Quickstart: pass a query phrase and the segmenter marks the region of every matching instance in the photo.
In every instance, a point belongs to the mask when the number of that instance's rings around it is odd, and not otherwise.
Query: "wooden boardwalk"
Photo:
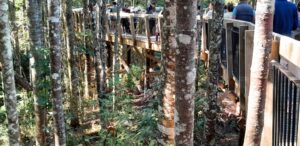
[[[261,145],[283,145],[287,144],[294,145],[300,145],[300,125],[299,127],[300,100],[300,42],[288,37],[273,33],[272,52],[269,54],[271,59],[267,86],[264,124],[263,135]],[[250,82],[250,74],[253,52],[254,28],[254,24],[247,22],[228,19],[224,20],[223,36],[221,50],[221,58],[220,62],[222,69],[222,75],[224,80],[228,86],[227,90],[232,91],[238,95],[241,106],[241,111],[246,113]],[[159,15],[135,14],[121,13],[121,19],[128,21],[129,23],[130,32],[125,33],[124,28],[121,27],[117,29],[120,35],[118,39],[120,44],[130,46],[137,52],[136,48],[140,48],[148,51],[140,56],[152,61],[159,65],[160,59],[154,57],[152,52],[160,52],[162,41],[159,36],[154,35],[153,31],[150,27],[150,21],[155,21],[155,28],[157,33],[161,34],[163,17]],[[211,20],[201,22],[199,17],[197,20],[198,32],[202,32],[201,39],[201,48],[195,48],[195,51],[200,52],[195,58],[198,59],[208,60],[207,54],[209,53],[208,45],[210,41],[210,28]],[[116,17],[116,14],[108,14],[105,28],[108,33],[106,37],[106,41],[111,44],[115,41],[113,24],[109,19]],[[82,21],[82,9],[75,9],[74,14],[76,23],[74,29],[78,32],[83,30]],[[152,69],[146,64],[146,72],[150,73]],[[128,68],[128,64],[122,63]]]

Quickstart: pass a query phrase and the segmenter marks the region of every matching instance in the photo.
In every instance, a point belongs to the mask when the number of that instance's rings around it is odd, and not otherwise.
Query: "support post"
[[[245,26],[243,25],[239,27],[239,89],[240,95],[239,93],[240,101],[240,108],[243,115],[247,114],[246,113],[245,100],[245,43],[245,32],[248,28],[248,26]]]
[[[147,48],[151,48],[151,37],[150,39],[151,35],[149,23],[149,17],[147,14],[144,18],[145,24],[145,30],[147,41],[147,45],[146,46]]]
[[[234,81],[233,78],[233,57],[232,53],[233,55],[232,46],[232,35],[233,23],[227,23],[226,26],[226,50],[227,48],[226,52],[227,64],[228,75],[227,79],[229,80],[226,81],[229,89],[230,91],[234,91],[235,87]]]

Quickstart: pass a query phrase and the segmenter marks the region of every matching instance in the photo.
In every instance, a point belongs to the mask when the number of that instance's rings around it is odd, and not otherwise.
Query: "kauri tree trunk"
[[[0,40],[1,62],[3,66],[3,78],[5,99],[4,101],[6,109],[7,116],[8,122],[8,126],[9,144],[12,146],[19,146],[19,125],[18,118],[17,103],[16,92],[14,75],[13,60],[13,50],[10,37],[10,31],[8,15],[8,0],[0,0]]]
[[[61,75],[61,59],[60,26],[60,0],[51,0],[50,4],[49,17],[49,37],[50,43],[51,71],[51,79],[52,87],[53,109],[54,122],[55,138],[55,145],[58,146],[65,146],[66,144],[65,126],[63,108],[62,86]]]
[[[107,21],[106,8],[106,6],[107,0],[99,0],[98,4],[99,6],[99,41],[100,45],[99,52],[96,52],[96,55],[100,57],[96,59],[100,59],[100,63],[98,68],[100,68],[100,73],[98,87],[98,94],[100,94],[99,98],[101,99],[105,97],[106,81],[106,66],[107,54],[106,37],[106,26],[105,26]]]
[[[174,128],[175,124],[174,121],[175,99],[175,59],[176,41],[175,34],[176,18],[175,11],[176,13],[175,0],[171,0],[169,1],[165,1],[165,8],[163,14],[164,18],[162,34],[162,66],[163,80],[162,82],[163,92],[161,100],[161,104],[159,108],[161,116],[159,121],[158,127],[161,133],[159,141],[161,145],[167,145],[174,144],[174,135],[175,137]]]
[[[79,94],[80,89],[79,86],[80,88],[78,73],[77,64],[77,60],[75,40],[74,23],[72,8],[73,4],[73,0],[66,0],[66,13],[67,33],[68,37],[67,44],[70,51],[70,60],[69,60],[71,67],[71,92],[70,105],[71,117],[71,121],[70,125],[74,128],[79,126],[79,114],[78,116],[79,110],[80,92]]]
[[[43,94],[45,94],[43,87],[43,82],[45,79],[45,75],[43,75],[43,64],[41,63],[44,58],[43,54],[41,53],[43,48],[44,49],[45,49],[44,42],[44,36],[42,26],[42,17],[41,2],[38,0],[29,0],[28,7],[29,26],[31,46],[31,52],[33,56],[32,60],[30,61],[31,71],[31,77],[33,88],[34,86],[33,92],[34,102],[35,118],[36,130],[35,128],[36,134],[36,144],[37,146],[41,146],[45,145],[45,130],[46,126],[45,122],[46,118],[46,110],[45,106],[46,106],[45,102],[43,102],[47,100],[43,97],[47,97]]]
[[[256,145],[260,145],[261,135],[263,127],[264,111],[265,102],[266,94],[266,87],[268,72],[269,54],[271,50],[272,44],[273,19],[274,5],[274,0],[258,0],[256,6],[257,6],[256,13],[256,20],[254,36],[254,45],[253,56],[251,70],[251,78],[248,102],[248,109],[246,125],[246,130],[244,142],[244,146],[249,145],[249,146]]]
[[[181,12],[176,14],[176,38],[177,44],[176,51],[176,57],[175,82],[175,98],[176,102],[175,107],[175,113],[174,117],[175,123],[175,146],[192,146],[194,137],[193,138],[194,122],[194,102],[195,82],[196,74],[194,54],[195,54],[196,42],[196,14],[197,0],[176,0],[176,12]]]
[[[213,2],[214,8],[213,18],[210,26],[212,28],[211,33],[212,31],[211,40],[209,46],[209,62],[208,60],[209,65],[207,78],[208,76],[207,97],[207,103],[208,107],[205,110],[205,115],[206,119],[205,124],[205,144],[208,145],[215,145],[216,129],[216,124],[218,108],[217,104],[218,92],[219,73],[220,65],[219,61],[220,61],[220,51],[222,37],[223,17],[223,13],[224,1],[222,0],[216,0]]]

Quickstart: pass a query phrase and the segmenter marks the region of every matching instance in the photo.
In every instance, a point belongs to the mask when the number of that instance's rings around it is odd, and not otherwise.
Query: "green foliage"
[[[26,92],[22,90],[17,91],[18,102],[19,122],[22,142],[25,143],[30,140],[33,141],[35,136],[35,132],[34,107],[34,101],[33,97],[32,92]],[[40,76],[36,86],[37,88],[42,89],[37,93],[38,99],[37,103],[50,109],[52,104],[50,97],[50,91],[51,87],[50,82],[50,61],[49,54],[50,52],[48,48],[42,48],[35,51],[35,53],[39,56],[40,60],[36,61],[36,66],[38,69],[37,71]],[[4,143],[8,140],[7,133],[7,124],[5,108],[3,104],[0,104],[0,145],[7,145]],[[22,70],[27,79],[29,76],[29,72],[30,70],[29,61],[32,56],[27,54],[29,53],[21,49],[20,55]],[[4,98],[3,92],[0,98]],[[0,91],[4,90],[2,88]]]
[[[203,112],[204,111],[204,107],[208,104],[207,103],[205,96],[205,91],[207,84],[206,83],[207,78],[206,73],[206,69],[203,61],[199,61],[199,64],[197,70],[197,75],[199,75],[197,79],[198,85],[198,91],[196,92],[195,103],[195,120],[194,125],[195,125],[194,129],[195,141],[195,145],[201,145],[203,141],[204,128],[205,120],[205,116]]]
[[[153,99],[144,107],[139,107],[133,104],[133,100],[136,98],[128,92],[134,88],[133,81],[134,79],[138,79],[141,75],[142,69],[136,66],[131,66],[131,72],[125,76],[121,82],[117,84],[118,88],[117,88],[115,100],[116,100],[115,105],[113,105],[112,99],[112,95],[108,95],[106,99],[102,100],[104,107],[101,108],[101,117],[105,124],[105,128],[104,126],[99,133],[101,139],[99,143],[101,145],[121,146],[126,145],[156,145],[156,138],[158,134],[157,125],[157,100]],[[112,105],[115,106],[115,110],[112,110]]]
[[[123,82],[127,88],[131,89],[135,87],[135,85],[134,81],[135,81],[139,80],[143,71],[142,70],[140,67],[133,65],[132,65],[130,69],[130,73],[126,74],[123,79]]]

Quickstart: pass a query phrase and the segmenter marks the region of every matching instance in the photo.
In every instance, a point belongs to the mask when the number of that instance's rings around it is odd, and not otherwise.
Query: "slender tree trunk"
[[[42,2],[40,2],[41,4],[42,14],[41,18],[42,16],[42,25],[43,23],[42,28],[43,26],[44,34],[45,36],[43,41],[46,48],[49,48],[49,36],[48,38],[49,34],[48,36],[49,30],[48,31],[49,27],[49,24],[47,19],[48,15],[48,4],[47,0],[39,0]]]
[[[96,88],[95,90],[96,84],[95,84],[96,79],[95,78],[96,70],[95,66],[94,43],[95,39],[98,37],[94,38],[95,33],[94,35],[93,27],[97,25],[94,25],[93,22],[94,22],[93,17],[93,6],[95,6],[96,1],[94,0],[90,0],[88,5],[89,7],[89,26],[88,24],[89,32],[93,34],[89,36],[88,37],[88,44],[86,50],[87,48],[87,66],[88,84],[88,89],[89,97],[94,100],[95,98],[95,94]]]
[[[13,53],[14,55],[14,65],[15,73],[21,75],[21,67],[20,52],[19,35],[18,36],[19,30],[19,29],[16,22],[17,21],[16,16],[16,6],[15,0],[12,0],[9,5],[9,9],[10,13],[9,18],[10,16],[11,29],[12,39],[12,43],[14,51]]]
[[[244,145],[260,145],[261,135],[263,127],[264,111],[265,102],[266,94],[266,87],[268,72],[269,54],[271,50],[272,42],[273,19],[274,5],[274,0],[258,0],[256,6],[257,6],[256,15],[256,20],[254,36],[254,45],[253,56],[251,70],[251,78],[249,94],[248,109],[246,125],[246,131],[245,136]]]
[[[18,146],[19,144],[19,125],[18,118],[17,103],[16,92],[14,75],[13,60],[13,50],[10,37],[10,31],[8,15],[8,0],[0,0],[0,38],[1,62],[3,66],[3,77],[5,100],[4,99],[5,104],[8,122],[8,128],[9,144],[12,146]]]
[[[100,35],[99,34],[100,40],[100,51],[101,67],[100,80],[100,84],[99,86],[101,91],[100,92],[102,99],[105,95],[106,81],[106,68],[107,52],[106,37],[106,25],[105,27],[108,18],[107,17],[106,12],[106,8],[107,0],[100,0],[99,4],[100,8],[99,14],[100,13],[99,21],[100,21],[99,25],[99,29]]]
[[[35,117],[36,127],[36,144],[37,146],[41,146],[45,145],[45,127],[46,111],[44,102],[40,102],[46,100],[44,95],[43,88],[43,80],[45,80],[45,78],[43,74],[42,75],[43,66],[41,62],[42,61],[44,57],[41,52],[41,49],[45,49],[44,44],[44,36],[42,26],[42,16],[41,5],[40,1],[36,0],[29,0],[28,6],[28,14],[30,25],[31,50],[31,55],[32,53],[33,57],[31,61],[31,74],[32,84],[34,88],[33,92],[34,100]]]
[[[96,50],[96,55],[97,65],[96,65],[98,72],[97,79],[98,77],[97,85],[98,95],[98,99],[100,112],[102,111],[101,108],[103,108],[101,100],[105,98],[106,80],[106,66],[107,54],[106,37],[106,21],[107,23],[106,8],[107,0],[98,0],[99,10],[99,47],[98,49],[100,50]],[[106,120],[101,118],[102,122],[103,121]]]
[[[205,140],[206,138],[205,144],[208,145],[215,145],[216,129],[216,124],[218,108],[217,104],[218,90],[219,75],[220,63],[219,64],[220,58],[220,51],[222,37],[223,17],[223,13],[224,1],[220,0],[216,0],[213,2],[214,8],[213,18],[211,24],[212,31],[211,40],[209,46],[209,64],[208,75],[207,98],[208,106],[206,109],[205,113],[206,117],[205,128]]]
[[[161,145],[174,144],[174,135],[175,137],[174,128],[175,124],[174,121],[175,99],[174,100],[175,94],[175,60],[176,42],[175,33],[176,19],[176,15],[173,13],[176,12],[175,0],[171,0],[169,1],[165,1],[165,9],[163,13],[164,16],[162,40],[163,41],[162,54],[162,60],[163,82],[162,80],[163,86],[163,96],[161,100],[161,107],[158,109],[161,109],[160,113],[163,115],[160,119],[160,122],[158,126],[161,133],[161,136],[159,141]]]
[[[95,54],[95,60],[96,74],[97,92],[97,97],[99,104],[99,110],[101,105],[101,97],[102,93],[101,92],[101,54],[100,47],[102,47],[101,44],[101,32],[99,33],[97,32],[104,30],[99,30],[105,28],[101,24],[100,15],[104,15],[99,11],[103,11],[101,9],[102,2],[100,1],[99,3],[99,1],[97,2],[99,7],[97,7],[96,2],[93,7],[94,8],[92,14],[92,20],[93,40],[93,46]]]
[[[85,33],[84,38],[84,46],[86,49],[87,51],[88,47],[88,37],[86,35],[89,28],[89,0],[82,0],[83,6],[83,32]],[[88,53],[90,52],[86,51],[86,53],[84,63],[85,67],[84,68],[84,97],[88,97],[89,95],[88,82],[89,80],[89,66],[88,68],[89,61],[89,57]]]
[[[187,145],[192,146],[194,137],[193,138],[194,122],[194,104],[195,80],[196,76],[195,63],[194,57],[196,45],[196,14],[197,0],[176,0],[176,11],[181,13],[176,13],[176,39],[177,43],[176,54],[175,85],[176,96],[175,97],[176,102],[175,107],[175,114],[174,118],[175,122],[175,145],[180,146],[185,146]]]
[[[71,89],[70,108],[72,116],[71,117],[71,121],[70,125],[74,128],[79,126],[79,114],[78,116],[79,110],[78,112],[79,106],[80,97],[79,88],[79,81],[77,65],[77,59],[76,50],[75,39],[73,15],[72,9],[73,1],[71,0],[66,0],[66,13],[67,33],[68,37],[67,43],[69,44],[67,44],[70,51],[70,60],[69,60],[71,67]]]
[[[54,124],[55,134],[55,145],[58,146],[65,146],[66,144],[65,126],[63,108],[62,90],[61,71],[61,49],[60,44],[61,46],[60,39],[60,0],[51,0],[50,4],[49,17],[49,25],[50,29],[49,32],[50,46],[51,54],[50,52],[51,62],[51,78],[52,86],[53,108]]]
[[[117,14],[116,27],[114,36],[115,38],[113,56],[113,110],[114,108],[116,92],[116,86],[119,81],[119,75],[118,71],[120,70],[119,53],[119,35],[123,35],[121,34],[119,34],[120,22],[120,0],[117,0]]]

